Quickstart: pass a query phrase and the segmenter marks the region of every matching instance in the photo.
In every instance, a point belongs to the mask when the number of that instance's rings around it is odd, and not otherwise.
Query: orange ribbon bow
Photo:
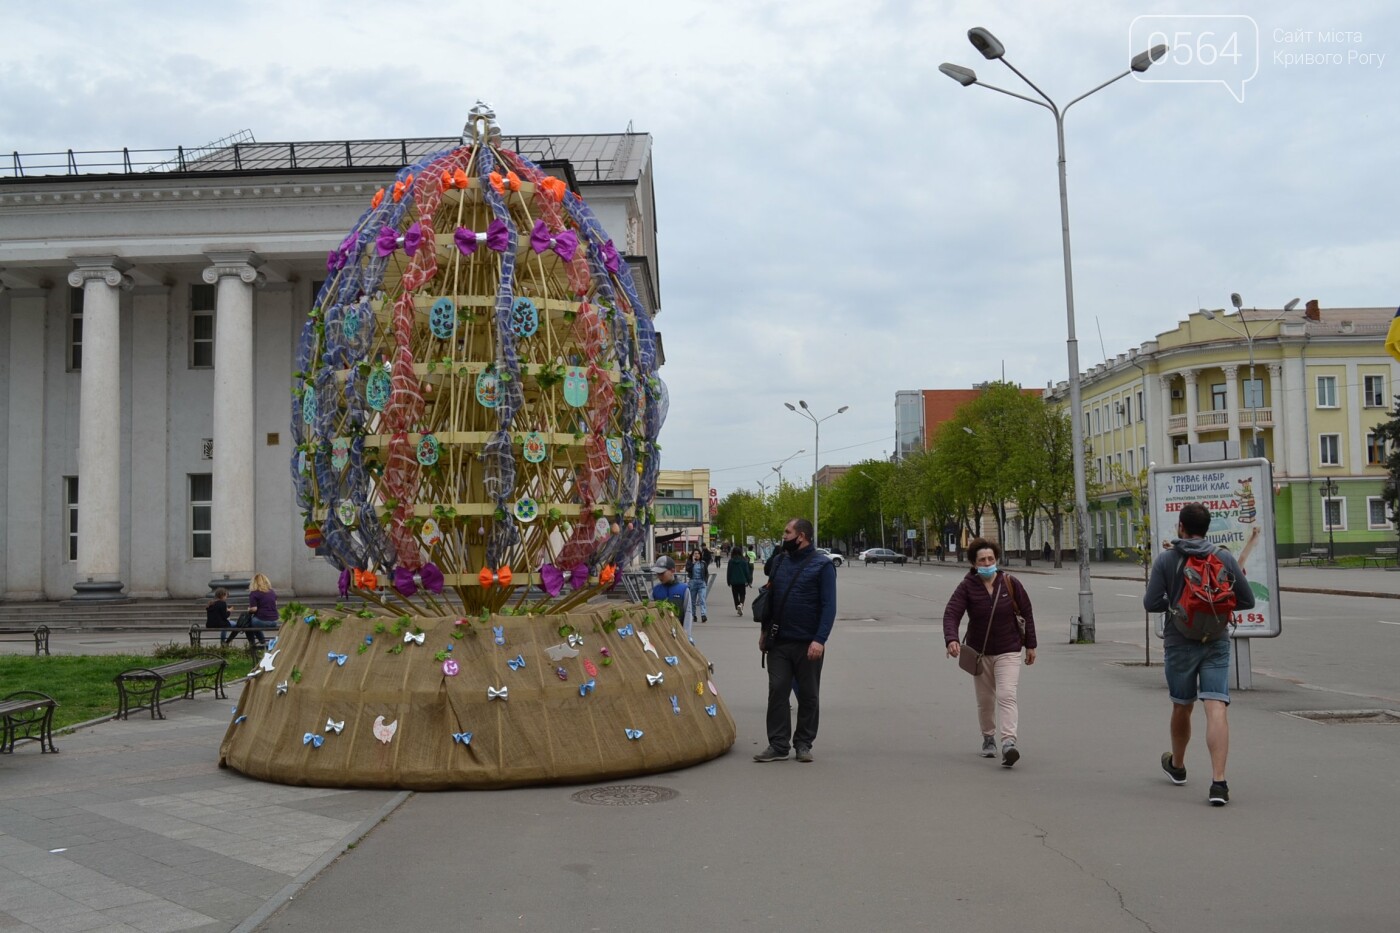
[[[395,202],[399,202],[403,195],[412,184],[414,180],[414,175],[410,173],[403,179],[394,183],[392,197]]]
[[[377,209],[381,204],[385,195],[385,189],[381,187],[376,193],[372,199],[371,206],[373,209]]]
[[[562,201],[567,190],[567,185],[563,180],[549,175],[536,183],[537,189],[541,191],[550,199],[557,203]]]
[[[509,587],[512,581],[512,572],[509,566],[503,566],[497,571],[493,571],[488,567],[484,567],[479,574],[480,583],[484,587],[489,587],[494,584],[499,584],[502,588]]]
[[[459,168],[455,170],[444,169],[441,177],[443,188],[456,188],[466,190],[469,186],[469,178],[463,169]]]
[[[510,170],[504,177],[499,172],[490,172],[489,179],[492,186],[498,194],[504,194],[507,187],[513,191],[519,191],[521,186],[521,181],[517,174]]]
[[[354,588],[361,590],[377,590],[379,586],[376,574],[372,572],[356,568],[352,570],[352,577]]]
[[[614,564],[608,564],[601,569],[599,577],[599,585],[605,587],[611,585],[615,578],[616,569]]]

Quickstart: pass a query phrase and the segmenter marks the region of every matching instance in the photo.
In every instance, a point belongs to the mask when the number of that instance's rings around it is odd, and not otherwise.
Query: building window
[[[1368,530],[1393,530],[1393,525],[1388,516],[1389,512],[1386,500],[1379,497],[1367,497],[1368,525]]]
[[[212,535],[212,474],[188,474],[189,496],[189,515],[188,522],[190,531],[191,557],[195,559],[209,559],[211,555]]]
[[[1098,408],[1093,408],[1093,433],[1097,435],[1101,432],[1102,421],[1101,416],[1101,410]]]
[[[67,351],[67,370],[71,372],[81,371],[82,355],[84,293],[83,288],[69,288],[69,305]]]
[[[1324,531],[1346,531],[1346,511],[1345,504],[1347,500],[1343,497],[1334,497],[1329,500],[1322,498]]]
[[[1087,436],[1092,434],[1091,427],[1091,417],[1090,413],[1086,411],[1083,416],[1084,420],[1084,434]]]
[[[1227,409],[1227,401],[1226,384],[1211,384],[1211,411],[1223,411]]]
[[[1136,392],[1136,409],[1138,413],[1138,419],[1140,422],[1145,420],[1144,396],[1142,391]]]
[[[1322,466],[1341,466],[1340,451],[1340,434],[1324,434],[1319,436],[1319,461]]]
[[[1382,408],[1386,407],[1385,386],[1384,376],[1378,375],[1365,375],[1363,381],[1363,407],[1377,407]]]
[[[1259,379],[1247,379],[1242,382],[1243,390],[1243,407],[1247,409],[1263,408],[1263,382]]]
[[[1366,437],[1367,465],[1383,465],[1386,459],[1385,443],[1383,439],[1373,432],[1367,432]]]
[[[64,489],[65,559],[70,562],[78,560],[78,536],[79,478],[75,476],[65,476],[63,480]]]
[[[189,360],[190,368],[200,369],[213,368],[214,360],[216,289],[214,285],[199,283],[190,286],[191,313],[190,323]]]
[[[1318,376],[1316,380],[1317,390],[1317,408],[1337,408],[1337,381],[1335,376]]]
[[[1096,479],[1101,482],[1104,480],[1103,463],[1103,458],[1100,457],[1095,459],[1095,469]]]
[[[1134,452],[1130,449],[1127,453],[1127,470],[1130,477],[1136,477],[1136,472],[1134,458]]]

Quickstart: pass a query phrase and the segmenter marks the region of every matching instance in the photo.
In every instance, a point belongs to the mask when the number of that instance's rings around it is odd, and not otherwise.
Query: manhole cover
[[[1400,713],[1386,709],[1364,709],[1360,710],[1296,711],[1287,713],[1292,716],[1326,724],[1400,724]]]
[[[626,784],[597,787],[576,792],[570,796],[574,801],[586,804],[608,806],[634,806],[661,802],[674,799],[679,793],[672,789],[659,786]]]

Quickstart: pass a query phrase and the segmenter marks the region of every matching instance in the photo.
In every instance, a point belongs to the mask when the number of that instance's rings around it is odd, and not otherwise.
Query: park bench
[[[57,704],[53,697],[36,691],[21,690],[10,694],[0,702],[0,753],[12,753],[18,740],[31,740],[40,742],[41,753],[58,752],[52,741],[52,720],[54,710]]]
[[[127,719],[132,710],[151,709],[151,718],[165,718],[160,708],[162,691],[167,681],[183,677],[185,686],[183,698],[192,698],[197,689],[212,689],[216,697],[225,698],[223,678],[226,661],[222,658],[211,657],[183,660],[151,668],[134,668],[118,674],[114,679],[119,691],[119,707],[116,718]]]
[[[1328,561],[1329,552],[1327,547],[1311,547],[1308,552],[1302,555],[1298,559],[1299,566],[1308,565],[1319,566]]]
[[[34,628],[22,627],[0,627],[0,641],[27,641],[32,638],[35,646],[35,655],[49,655],[49,637],[50,631],[47,625],[41,624]]]
[[[1400,547],[1393,546],[1389,547],[1376,547],[1373,555],[1364,557],[1363,562],[1364,566],[1374,561],[1378,566],[1383,566],[1387,563],[1396,563],[1400,566]]]
[[[231,642],[234,638],[245,639],[248,632],[253,631],[260,632],[270,639],[275,638],[279,630],[279,625],[256,626],[225,628],[208,628],[197,622],[191,624],[189,631],[189,639],[191,647],[201,647],[206,640],[212,643],[218,642],[221,636],[227,637]],[[255,645],[250,644],[248,648],[253,649]]]

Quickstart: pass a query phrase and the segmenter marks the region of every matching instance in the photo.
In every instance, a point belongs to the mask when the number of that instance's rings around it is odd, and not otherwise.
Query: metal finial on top
[[[470,117],[463,129],[462,140],[463,145],[481,142],[492,144],[500,144],[501,132],[496,122],[496,117],[493,108],[479,99],[469,112]]]

